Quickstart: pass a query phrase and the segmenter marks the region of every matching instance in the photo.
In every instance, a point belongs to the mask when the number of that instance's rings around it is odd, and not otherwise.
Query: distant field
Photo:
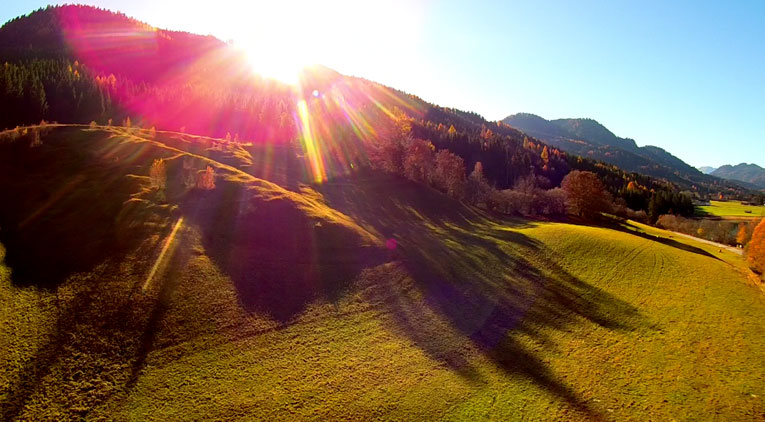
[[[759,206],[743,205],[737,201],[710,201],[710,206],[697,206],[696,209],[698,215],[714,216],[719,217],[761,217],[765,216],[765,206]]]
[[[255,256],[225,236],[228,218],[246,209],[212,201],[230,196],[206,197],[204,202],[183,205],[169,217],[176,229],[156,232],[137,249],[110,256],[86,268],[80,267],[55,285],[29,279],[20,284],[2,258],[7,251],[0,245],[0,417],[4,420],[520,420],[763,420],[765,414],[765,299],[761,290],[752,284],[740,256],[688,239],[673,239],[671,233],[637,224],[607,228],[558,223],[496,219],[416,184],[385,176],[376,175],[294,193],[260,184],[258,211],[292,195],[301,212],[323,220],[308,226],[313,236],[282,243],[303,220],[274,233],[272,219],[254,220],[244,244],[249,250],[268,240],[268,249]],[[350,240],[323,235],[335,219],[353,231],[396,240],[395,245],[350,277],[345,270],[360,252],[358,247],[341,247]],[[92,148],[105,141],[104,151],[135,157],[134,140],[121,145],[102,133],[58,132]],[[309,252],[328,255],[315,268],[289,254],[299,240]],[[125,167],[136,175],[148,173],[149,155]],[[322,276],[299,284],[300,271],[319,271]],[[143,142],[138,154],[157,154],[155,142]],[[36,183],[67,184],[42,173]],[[41,246],[56,236],[37,231]],[[278,214],[290,216],[296,208],[283,206]],[[53,249],[69,257],[74,246]],[[237,157],[225,155],[233,166],[241,166]],[[250,180],[231,169],[232,178]],[[247,222],[236,221],[235,233]]]

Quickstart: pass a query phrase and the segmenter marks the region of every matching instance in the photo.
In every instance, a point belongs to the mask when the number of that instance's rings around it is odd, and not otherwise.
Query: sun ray
[[[160,266],[164,261],[164,259],[179,230],[183,224],[184,218],[180,217],[177,221],[172,230],[170,234],[166,239],[164,243],[160,253],[152,267],[152,268],[147,278],[142,287],[142,291],[146,292],[154,278]]]
[[[306,101],[304,99],[300,99],[297,104],[297,108],[299,121],[300,137],[300,142],[305,157],[310,167],[311,176],[313,181],[320,183],[327,179],[326,171],[324,165],[319,149],[319,145],[316,138],[315,134],[312,129],[311,118]]]

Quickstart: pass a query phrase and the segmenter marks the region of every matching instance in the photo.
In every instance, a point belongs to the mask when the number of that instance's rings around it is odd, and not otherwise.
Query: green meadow
[[[36,150],[17,145],[22,141],[0,141],[0,147],[24,152],[0,166],[4,176],[28,170],[29,177],[8,187],[14,206],[0,216],[25,222],[0,236],[0,355],[0,410],[3,420],[565,420],[762,420],[765,415],[765,297],[738,255],[636,223],[616,222],[603,226],[511,219],[487,214],[409,181],[371,172],[316,186],[287,189],[254,176],[255,150],[240,146],[211,147],[177,134],[158,133],[157,140],[111,128],[53,127]],[[216,188],[208,192],[186,192],[170,185],[189,167],[200,170],[209,165],[216,170]],[[162,198],[149,188],[149,167],[160,156],[167,161],[168,185]]]
[[[754,218],[761,217],[765,217],[765,206],[748,205],[744,205],[740,202],[736,201],[710,201],[710,205],[700,206],[696,206],[697,214],[705,216],[724,217],[750,217]]]

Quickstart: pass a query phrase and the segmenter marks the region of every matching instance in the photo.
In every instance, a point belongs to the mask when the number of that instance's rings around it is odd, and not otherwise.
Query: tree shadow
[[[14,420],[21,416],[35,394],[51,387],[72,391],[69,396],[57,398],[57,403],[73,418],[86,418],[89,413],[114,395],[127,392],[134,386],[149,354],[152,350],[172,294],[180,279],[179,274],[189,256],[188,248],[172,247],[166,262],[161,265],[158,292],[142,292],[143,276],[133,282],[124,279],[121,257],[105,261],[85,277],[59,287],[55,303],[55,326],[47,338],[40,344],[23,365],[12,373],[0,395],[0,420]],[[162,242],[156,243],[146,242],[140,246],[137,255],[157,256]],[[111,380],[110,388],[94,389],[91,381],[104,378]],[[158,237],[164,240],[170,233],[166,227]],[[184,242],[179,239],[176,243],[178,247]],[[52,373],[56,374],[52,380],[47,377]]]
[[[716,256],[700,248],[696,247],[668,238],[648,234],[635,229],[630,228],[630,226],[622,222],[618,221],[607,220],[603,224],[604,227],[640,237],[649,240],[653,241],[672,247],[688,252],[715,259],[722,262],[724,261]]]
[[[357,233],[341,225],[318,218],[312,218],[287,197],[260,198],[244,184],[221,181],[214,191],[193,191],[181,202],[181,213],[202,230],[202,242],[206,252],[221,270],[232,279],[242,306],[247,312],[262,312],[282,323],[287,323],[304,310],[309,303],[318,299],[333,302],[340,298],[360,271],[383,261],[385,256],[378,247],[363,244]]]
[[[112,160],[105,160],[99,149],[101,138],[82,138],[77,131],[56,131],[57,136],[43,137],[43,145],[32,147],[22,140],[0,143],[0,190],[4,203],[0,210],[0,240],[7,248],[6,263],[12,270],[12,280],[15,285],[27,286],[31,285],[51,289],[57,287],[71,274],[89,270],[107,258],[124,252],[141,237],[131,235],[119,237],[118,218],[126,202],[140,187],[140,181],[125,176],[137,165],[150,162],[146,154],[134,153],[131,163],[116,163]]]
[[[544,344],[552,344],[542,333],[550,329],[565,330],[574,325],[589,322],[611,330],[633,330],[647,325],[634,306],[575,277],[556,263],[560,259],[543,245],[517,231],[507,230],[505,224],[519,228],[535,223],[519,220],[510,220],[498,223],[480,212],[413,183],[400,180],[396,183],[372,181],[346,185],[331,183],[320,188],[329,205],[396,240],[395,262],[378,277],[370,291],[374,300],[387,308],[398,328],[425,353],[473,382],[483,382],[470,362],[468,349],[476,349],[509,374],[526,378],[549,391],[592,419],[600,416],[552,372],[546,363],[520,340],[522,334]]]

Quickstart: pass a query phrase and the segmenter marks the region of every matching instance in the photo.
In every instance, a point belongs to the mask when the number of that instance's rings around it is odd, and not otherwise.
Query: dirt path
[[[731,252],[735,253],[739,255],[743,255],[743,250],[738,248],[711,241],[704,239],[699,238],[679,232],[671,231],[673,234],[700,242],[708,244],[722,249],[725,249]]]

